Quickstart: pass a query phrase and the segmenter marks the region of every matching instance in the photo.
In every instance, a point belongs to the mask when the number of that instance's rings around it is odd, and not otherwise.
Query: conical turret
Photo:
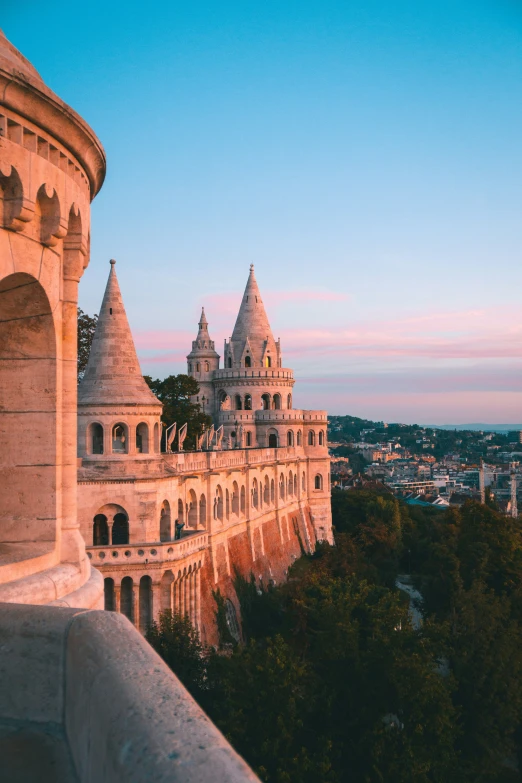
[[[199,327],[197,336],[195,341],[192,341],[192,351],[187,357],[188,361],[198,358],[217,359],[219,363],[219,355],[215,350],[215,343],[210,338],[208,327],[208,323],[205,312],[203,307],[198,325]],[[217,365],[216,367],[212,369],[217,369]]]
[[[254,273],[254,265],[251,264],[248,280],[230,342],[227,346],[226,366],[235,367],[263,367],[261,366],[272,367],[280,366],[280,344],[275,342]]]
[[[78,405],[161,405],[144,380],[139,363],[124,306],[115,270],[115,261],[111,260],[111,269],[98,320],[84,377],[79,386],[78,393]]]

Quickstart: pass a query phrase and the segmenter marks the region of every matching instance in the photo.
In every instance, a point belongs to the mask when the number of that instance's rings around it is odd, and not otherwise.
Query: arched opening
[[[287,433],[287,446],[292,447],[294,444],[294,435],[293,431],[289,430]]]
[[[240,629],[235,608],[232,602],[227,598],[225,602],[225,613],[227,626],[230,633],[233,639],[238,643],[240,642],[241,638]]]
[[[225,511],[226,519],[229,519],[230,515],[230,497],[228,487],[225,491]]]
[[[245,368],[250,368],[251,366],[251,357],[248,355],[246,355],[245,358]]]
[[[207,525],[207,521],[206,498],[205,494],[201,494],[199,504],[199,524],[201,529],[205,530]]]
[[[160,541],[168,541],[172,540],[172,532],[171,519],[170,504],[166,499],[162,504],[160,515]]]
[[[236,395],[235,396],[235,409],[238,410],[242,410],[242,400],[240,395],[238,394]]]
[[[287,396],[287,408],[290,409],[292,408],[292,396],[293,395],[289,394]]]
[[[134,602],[133,579],[127,576],[123,578],[121,583],[120,606],[120,612],[128,618],[132,622],[134,622]]]
[[[275,504],[275,484],[274,479],[271,479],[270,490],[270,496],[271,504]]]
[[[293,492],[294,496],[297,496],[298,490],[298,483],[297,478],[297,474],[298,473],[294,474],[293,483]]]
[[[272,408],[277,410],[281,409],[281,395],[277,392],[273,397],[272,404]]]
[[[154,425],[154,449],[155,453],[159,453],[160,451],[160,427],[157,421]]]
[[[302,491],[304,492],[306,488],[306,480],[305,473],[303,470],[302,477]]]
[[[246,496],[245,487],[244,484],[241,488],[240,502],[241,512],[243,514],[245,514],[246,508]]]
[[[297,446],[301,446],[302,444],[302,434],[300,430],[298,430],[297,435]]]
[[[268,437],[268,444],[269,448],[277,448],[278,444],[278,437],[276,433],[270,433]]]
[[[280,474],[279,485],[279,489],[280,499],[284,500],[285,494],[285,482],[283,474]]]
[[[229,408],[230,406],[230,402],[229,398],[227,394],[224,390],[220,390],[218,397],[221,410],[225,410]]]
[[[196,372],[200,373],[200,364],[198,361],[196,364]]]
[[[151,624],[153,615],[152,610],[152,581],[150,576],[142,576],[139,585],[139,627],[142,632],[146,632],[148,628]]]
[[[128,453],[128,438],[127,425],[123,423],[116,423],[112,429],[112,453]]]
[[[109,577],[104,579],[104,609],[107,611],[115,611],[116,608],[115,603],[115,592],[114,579]]]
[[[127,515],[124,513],[117,513],[114,517],[112,528],[112,545],[123,545],[129,543],[129,524]]]
[[[252,410],[252,398],[250,394],[246,394],[245,396],[244,405],[244,409],[247,410]]]
[[[191,529],[197,529],[198,521],[198,504],[197,497],[195,491],[191,489],[188,494],[188,500],[189,504],[188,509],[188,527]]]
[[[228,357],[227,363],[227,367],[230,368],[232,368],[232,358],[230,357]]]
[[[265,367],[270,368],[272,365],[271,357],[268,354],[265,358]]]
[[[174,573],[170,570],[166,570],[162,576],[160,582],[160,611],[162,612],[173,609],[172,602],[172,587],[174,580]]]
[[[265,410],[269,410],[270,408],[271,401],[270,394],[266,393],[264,394],[263,394],[261,398],[262,404],[262,409]]]
[[[293,494],[293,475],[291,470],[288,478],[288,482],[287,495],[292,496]]]
[[[149,453],[149,429],[146,423],[143,422],[137,425],[136,432],[136,449],[137,453]]]
[[[98,514],[94,517],[93,524],[93,546],[109,546],[109,533],[107,517],[103,514]]]
[[[54,246],[57,242],[60,229],[60,206],[58,197],[55,189],[53,187],[51,196],[48,195],[46,185],[42,185],[38,191],[35,204],[34,223],[41,243],[50,246]]]
[[[308,445],[311,446],[315,446],[315,432],[312,430],[310,430],[308,434]]]
[[[0,462],[0,542],[3,546],[3,555],[8,558],[12,547],[17,548],[17,559],[22,559],[20,545],[27,542],[30,557],[50,551],[56,540],[57,513],[61,478],[57,468],[56,449],[57,373],[55,328],[48,299],[40,283],[28,274],[18,273],[7,277],[0,282],[0,408],[2,419]]]
[[[184,524],[184,507],[182,499],[178,499],[178,518],[177,520],[178,524]]]
[[[90,444],[91,453],[95,455],[102,455],[104,452],[103,445],[104,447],[104,433],[103,426],[99,423],[91,423],[89,432]]]
[[[319,445],[322,446],[324,445],[324,433],[323,431],[319,431]]]
[[[258,486],[258,482],[256,478],[253,479],[251,494],[252,495],[251,500],[252,507],[256,508],[257,510],[259,503]]]
[[[315,489],[318,490],[322,490],[323,486],[323,482],[322,475],[318,474],[315,477]]]
[[[268,476],[265,476],[264,482],[263,501],[265,505],[269,505],[270,501],[270,485]]]
[[[23,188],[21,180],[15,168],[11,166],[11,171],[9,176],[3,176],[0,171],[0,225],[5,228],[17,228],[15,221],[19,218],[23,204]]]
[[[216,488],[214,502],[214,519],[222,521],[223,519],[223,493],[222,489],[219,484]]]
[[[252,435],[251,431],[247,431],[246,434],[246,445],[247,447],[251,447],[252,445]]]
[[[209,362],[207,361],[206,360],[204,364],[205,366],[205,372],[209,372],[210,368]]]

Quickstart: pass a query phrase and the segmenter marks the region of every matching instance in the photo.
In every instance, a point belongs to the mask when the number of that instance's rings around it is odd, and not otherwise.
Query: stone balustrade
[[[186,534],[180,540],[150,544],[141,543],[120,545],[94,546],[89,548],[88,555],[94,566],[114,564],[148,564],[157,562],[162,564],[177,561],[206,548],[208,544],[208,534],[195,532]]]
[[[283,368],[269,369],[243,369],[239,370],[233,369],[219,369],[214,372],[213,377],[214,381],[220,380],[247,379],[281,379],[290,380],[294,378],[292,369]]]
[[[110,612],[0,603],[0,717],[1,779],[13,783],[37,780],[41,783],[196,783],[256,783],[258,779],[216,728],[161,659],[123,615]]]

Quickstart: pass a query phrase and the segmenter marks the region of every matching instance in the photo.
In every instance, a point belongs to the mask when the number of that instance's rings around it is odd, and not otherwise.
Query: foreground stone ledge
[[[26,737],[31,738],[40,726],[43,735],[51,729],[56,734],[63,733],[64,757],[72,758],[78,782],[90,783],[238,783],[258,780],[163,662],[125,617],[110,612],[0,603],[0,725],[9,723],[27,727]],[[30,754],[32,740],[28,738],[25,753]]]

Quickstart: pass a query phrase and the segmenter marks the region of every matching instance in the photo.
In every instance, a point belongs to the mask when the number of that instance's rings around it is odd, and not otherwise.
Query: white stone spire
[[[110,260],[111,268],[98,320],[84,377],[79,386],[78,393],[78,405],[139,404],[162,406],[144,380],[135,348],[115,270],[116,261]]]
[[[234,366],[244,366],[246,358],[250,356],[251,367],[270,366],[274,367],[279,366],[280,354],[279,344],[275,342],[254,273],[254,265],[250,264],[250,271],[246,286],[237,318],[229,345],[229,349]]]

